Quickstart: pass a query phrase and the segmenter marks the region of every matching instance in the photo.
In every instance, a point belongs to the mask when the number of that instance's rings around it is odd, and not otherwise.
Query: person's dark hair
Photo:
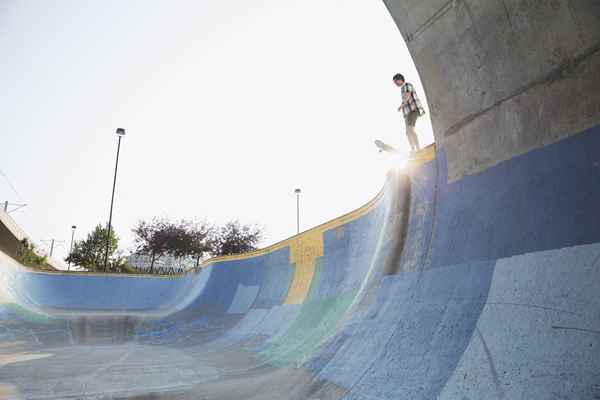
[[[399,73],[393,76],[393,81],[400,80],[405,81],[405,79],[403,75]]]

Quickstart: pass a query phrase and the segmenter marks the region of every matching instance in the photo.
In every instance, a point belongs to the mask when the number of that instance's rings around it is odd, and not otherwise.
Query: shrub
[[[42,256],[37,254],[35,250],[35,246],[29,242],[27,238],[24,238],[21,243],[18,253],[18,261],[24,265],[30,267],[42,269],[48,269],[47,258],[46,256]]]

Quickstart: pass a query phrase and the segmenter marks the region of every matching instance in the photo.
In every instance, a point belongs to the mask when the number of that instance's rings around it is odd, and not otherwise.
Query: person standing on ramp
[[[392,77],[395,85],[401,88],[402,102],[397,112],[402,112],[405,120],[406,129],[406,133],[412,152],[417,152],[420,148],[417,133],[415,129],[417,118],[425,114],[425,112],[414,88],[412,84],[405,81],[404,76],[398,73]]]

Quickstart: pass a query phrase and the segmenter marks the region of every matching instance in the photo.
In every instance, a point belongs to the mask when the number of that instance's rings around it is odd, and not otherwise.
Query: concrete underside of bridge
[[[0,398],[15,399],[451,399],[600,399],[600,35],[600,2],[593,0],[385,0],[387,6],[413,56],[428,97],[437,146],[425,150],[405,171],[391,173],[381,193],[361,209],[253,254],[213,259],[197,270],[177,277],[122,276],[35,272],[11,259],[14,241],[4,228],[0,242]]]

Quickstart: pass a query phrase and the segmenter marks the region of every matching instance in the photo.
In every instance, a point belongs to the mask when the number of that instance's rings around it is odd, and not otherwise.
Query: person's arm
[[[403,100],[402,104],[404,105],[410,101],[414,88],[411,83],[405,83],[406,89],[406,90],[403,96]]]
[[[401,105],[402,106],[403,106],[407,103],[408,103],[411,97],[411,92],[407,91],[404,95],[403,97],[403,101]]]
[[[403,96],[403,100],[399,108],[399,112],[403,106],[404,106],[409,102],[412,95],[412,93],[414,90],[413,86],[409,83],[405,83],[406,89],[406,91]]]
[[[399,113],[405,105],[409,102],[411,94],[410,92],[406,92],[403,96],[403,101],[398,109]]]

